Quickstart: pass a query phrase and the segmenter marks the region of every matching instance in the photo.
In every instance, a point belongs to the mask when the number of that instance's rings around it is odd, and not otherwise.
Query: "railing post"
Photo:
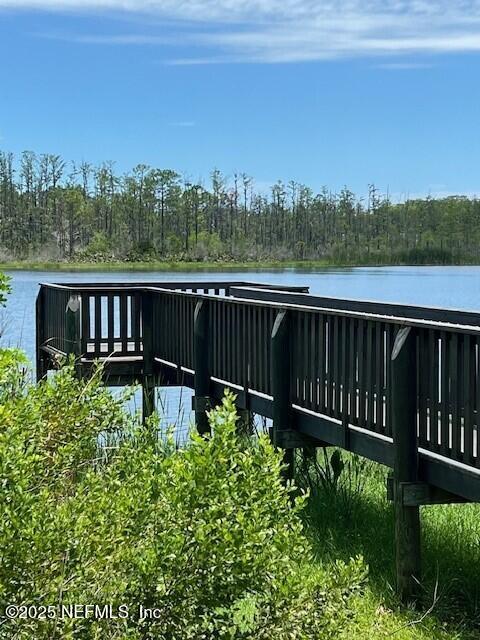
[[[80,363],[81,347],[81,299],[79,294],[72,294],[68,300],[65,312],[65,348],[67,356],[73,354],[75,358],[75,369],[76,375],[80,380],[82,373],[82,368]]]
[[[41,286],[36,299],[36,381],[39,382],[45,375],[45,359],[42,352],[42,347],[44,340],[43,334],[45,326],[44,311],[44,288]]]
[[[285,480],[293,480],[294,470],[294,448],[285,436],[291,431],[290,385],[291,363],[289,325],[289,314],[285,311],[280,311],[276,317],[272,331],[271,340],[271,381],[273,400],[273,445],[284,448],[284,460],[287,466],[284,473]]]
[[[210,384],[209,363],[208,326],[208,301],[205,299],[200,299],[196,305],[194,315],[194,343],[193,347],[194,355],[194,367],[195,371],[194,382],[195,404],[195,419],[198,432],[202,435],[206,434],[210,432],[210,426],[208,420],[207,412],[209,405]]]
[[[141,297],[141,315],[143,355],[142,397],[142,410],[143,422],[155,412],[155,380],[154,369],[153,318],[153,298],[151,292],[142,292]]]
[[[80,354],[80,297],[78,294],[72,294],[68,300],[65,312],[65,333],[66,351],[67,355],[74,354],[77,358]]]
[[[404,506],[403,489],[406,483],[416,483],[418,478],[417,411],[417,400],[416,341],[415,332],[409,327],[401,327],[396,337],[391,357],[392,389],[392,425],[394,448],[393,494],[395,519],[395,545],[397,590],[402,602],[415,601],[419,592],[421,572],[420,551],[420,515],[418,506]]]

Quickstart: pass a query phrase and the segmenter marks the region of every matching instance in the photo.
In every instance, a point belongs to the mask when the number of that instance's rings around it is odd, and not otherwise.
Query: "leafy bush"
[[[10,282],[10,277],[0,272],[0,307],[5,306],[7,295],[11,291]]]
[[[114,257],[114,252],[111,241],[104,232],[97,232],[94,233],[87,246],[76,252],[74,257],[76,261],[88,260],[95,261]]]
[[[336,637],[351,616],[350,602],[366,574],[361,560],[338,564],[328,575],[312,567],[312,553],[299,516],[305,497],[293,497],[293,487],[285,487],[280,480],[281,458],[264,435],[256,439],[237,435],[233,397],[227,394],[221,406],[210,414],[213,437],[193,436],[184,450],[175,449],[172,437],[159,438],[154,419],[144,426],[123,410],[123,398],[114,398],[102,384],[99,369],[89,381],[78,381],[70,364],[50,379],[33,386],[22,375],[23,362],[11,351],[0,352],[0,478],[2,483],[0,533],[0,606],[28,604],[58,607],[62,605],[112,604],[116,619],[98,619],[98,611],[74,619],[0,621],[0,637],[21,639],[94,638],[125,640],[211,638],[243,639]],[[139,605],[151,609],[155,619],[139,619]]]

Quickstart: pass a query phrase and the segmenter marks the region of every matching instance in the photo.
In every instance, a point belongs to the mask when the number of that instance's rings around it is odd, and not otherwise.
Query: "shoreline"
[[[207,272],[218,271],[218,272],[258,270],[283,270],[288,269],[301,270],[370,267],[397,267],[468,266],[479,266],[478,263],[465,262],[452,264],[426,263],[368,263],[364,262],[356,263],[339,263],[323,260],[305,260],[267,261],[260,261],[232,262],[228,261],[220,262],[197,262],[181,261],[167,262],[163,261],[155,262],[72,262],[19,261],[0,263],[0,271],[47,271],[70,272],[95,272],[99,271],[108,272],[135,271],[154,272],[190,271]]]

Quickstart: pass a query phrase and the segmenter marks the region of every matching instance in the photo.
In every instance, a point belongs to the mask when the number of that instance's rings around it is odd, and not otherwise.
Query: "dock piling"
[[[209,405],[210,383],[209,364],[208,341],[208,305],[207,300],[203,299],[198,301],[195,307],[194,318],[194,341],[193,350],[195,374],[194,383],[195,405],[195,419],[198,432],[202,435],[206,434],[210,432],[210,426],[208,420],[207,412]]]
[[[142,388],[142,415],[144,421],[154,413],[155,409],[155,386],[154,363],[153,330],[153,299],[150,292],[143,292],[141,299],[142,329],[143,345],[143,365]]]
[[[420,521],[419,506],[406,506],[403,497],[403,490],[406,484],[416,483],[418,479],[417,412],[416,365],[416,341],[415,332],[409,327],[403,327],[398,330],[393,349],[391,362],[392,370],[392,423],[394,447],[393,492],[395,522],[395,544],[397,592],[403,602],[416,601],[419,592],[421,573],[420,540]]]
[[[291,433],[292,428],[290,389],[291,356],[290,351],[289,316],[287,311],[281,311],[277,314],[274,324],[271,337],[271,381],[273,400],[273,444],[284,449],[284,459],[286,466],[284,476],[287,481],[293,479],[294,473],[294,456],[295,450],[292,445],[293,439],[288,437]]]

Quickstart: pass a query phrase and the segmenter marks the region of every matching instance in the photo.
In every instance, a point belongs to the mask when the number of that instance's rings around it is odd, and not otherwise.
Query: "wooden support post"
[[[420,551],[420,519],[418,506],[406,506],[403,497],[403,484],[416,482],[418,478],[417,411],[416,337],[411,327],[402,327],[397,334],[392,353],[391,369],[392,379],[392,424],[394,448],[394,470],[393,477],[394,485],[395,543],[397,587],[398,594],[403,602],[414,602],[419,594],[421,572]]]
[[[75,370],[77,378],[82,378],[82,367],[80,362],[81,350],[81,299],[79,294],[72,294],[68,301],[65,312],[65,349],[67,356],[73,354],[75,358]]]
[[[286,466],[284,476],[287,481],[293,479],[294,473],[294,449],[285,437],[291,430],[290,385],[291,358],[290,353],[289,318],[287,311],[280,311],[276,317],[271,335],[271,383],[273,399],[273,445],[284,448],[284,459]]]
[[[38,382],[46,375],[45,366],[45,359],[41,348],[44,341],[43,333],[45,324],[44,321],[44,292],[43,287],[41,287],[37,296],[36,303],[36,381]]]
[[[80,296],[77,294],[72,294],[68,301],[65,312],[65,350],[67,355],[74,354],[77,358],[80,354],[81,349],[80,330]]]
[[[143,361],[142,394],[142,416],[144,421],[154,413],[156,408],[155,403],[155,394],[156,388],[155,384],[154,363],[153,332],[153,300],[151,292],[142,292],[141,299],[141,315],[142,329]]]
[[[209,408],[210,383],[209,364],[208,329],[208,302],[205,298],[197,302],[194,314],[194,343],[193,347],[194,355],[194,367],[195,371],[194,382],[195,404],[195,419],[198,432],[202,435],[210,433],[210,426],[208,421],[207,412]]]

